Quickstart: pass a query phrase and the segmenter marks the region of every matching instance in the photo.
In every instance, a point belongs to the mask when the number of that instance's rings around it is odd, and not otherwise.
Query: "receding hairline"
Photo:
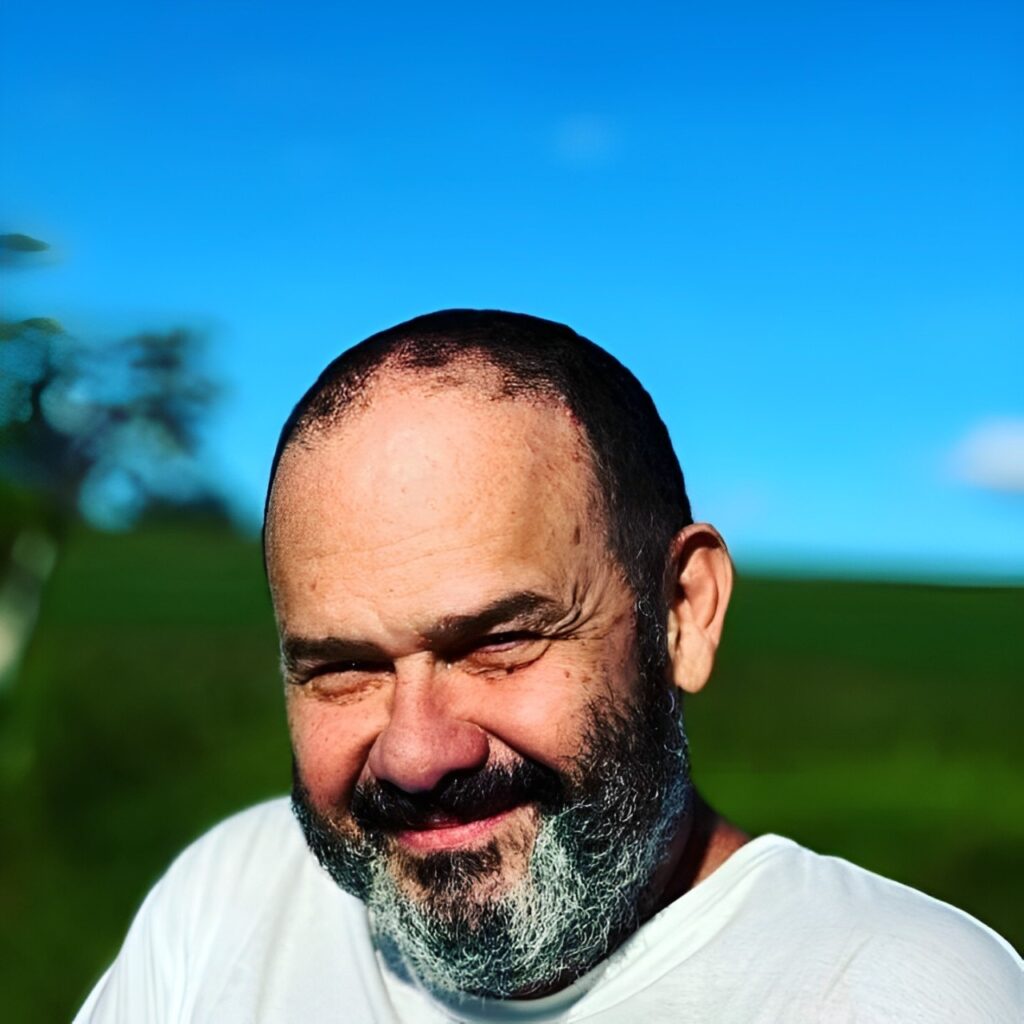
[[[610,525],[607,498],[599,477],[595,453],[587,430],[563,396],[551,386],[511,387],[507,371],[480,352],[458,353],[444,365],[422,369],[410,366],[389,356],[361,378],[357,389],[346,389],[346,394],[321,407],[315,416],[304,415],[298,419],[281,452],[267,499],[264,526],[264,560],[269,551],[282,468],[296,449],[311,452],[341,435],[352,421],[371,410],[382,395],[403,388],[414,394],[433,396],[452,391],[478,403],[510,403],[559,413],[571,428],[573,444],[585,468],[589,511],[600,515],[607,533]]]
[[[633,373],[609,352],[566,325],[530,315],[490,309],[447,309],[421,315],[365,338],[333,359],[299,400],[282,428],[271,466],[264,520],[264,539],[279,460],[302,433],[308,445],[313,424],[344,420],[346,406],[358,407],[370,381],[378,379],[383,367],[403,366],[419,378],[465,385],[474,377],[466,367],[488,367],[499,387],[485,389],[497,397],[552,401],[573,419],[583,443],[611,550],[644,610],[657,607],[665,587],[666,560],[673,536],[693,519],[682,470],[668,431],[649,393]],[[648,627],[655,635],[661,627],[652,617]]]
[[[405,386],[426,393],[438,393],[448,390],[464,391],[482,400],[524,400],[540,404],[555,405],[568,413],[586,442],[587,434],[566,399],[552,383],[544,381],[525,383],[490,353],[471,344],[460,351],[446,353],[444,362],[425,366],[415,358],[418,336],[411,335],[402,340],[379,361],[360,372],[324,382],[298,417],[283,450],[287,450],[296,439],[341,427],[350,416],[370,407],[382,387]]]

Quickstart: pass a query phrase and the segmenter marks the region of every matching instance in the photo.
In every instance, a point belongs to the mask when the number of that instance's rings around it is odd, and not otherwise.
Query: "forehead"
[[[473,603],[508,586],[510,573],[528,586],[530,573],[549,576],[574,572],[573,553],[582,547],[605,554],[605,533],[588,451],[572,413],[554,401],[483,396],[458,387],[427,388],[398,380],[372,390],[366,402],[335,425],[315,428],[290,446],[281,459],[270,502],[267,531],[268,564],[279,612],[310,607],[310,588],[318,589],[317,605],[328,615],[332,608],[362,595],[382,605],[390,600],[453,606]]]

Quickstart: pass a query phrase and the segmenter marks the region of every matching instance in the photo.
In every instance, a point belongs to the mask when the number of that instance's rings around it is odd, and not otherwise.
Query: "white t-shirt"
[[[762,836],[735,852],[718,870],[649,921],[607,960],[566,990],[538,1000],[468,1001],[455,1007],[442,1005],[386,969],[375,952],[362,903],[340,890],[309,853],[286,800],[280,799],[249,810],[219,825],[183,853],[145,899],[120,953],[76,1017],[76,1024],[326,1024],[330,1022],[557,1021],[601,1024],[666,1021],[730,1024],[765,1022],[993,1022],[1019,1024],[1024,1020],[1024,964],[1007,943],[967,914],[835,858],[820,856],[778,836]]]

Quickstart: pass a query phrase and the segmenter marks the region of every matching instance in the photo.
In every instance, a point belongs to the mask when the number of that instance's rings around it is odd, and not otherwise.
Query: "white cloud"
[[[613,157],[617,149],[617,137],[612,125],[607,119],[596,115],[587,114],[574,116],[566,119],[557,126],[554,141],[556,155],[565,162],[580,165],[593,165],[605,163]]]
[[[977,424],[957,444],[952,454],[951,467],[956,479],[978,487],[1000,491],[1024,493],[1024,418],[993,418]]]

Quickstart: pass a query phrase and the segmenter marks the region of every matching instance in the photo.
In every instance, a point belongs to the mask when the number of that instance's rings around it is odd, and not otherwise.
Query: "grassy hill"
[[[0,971],[6,1021],[66,1021],[116,951],[140,898],[181,846],[230,811],[288,788],[289,760],[272,622],[256,545],[229,532],[167,528],[116,536],[81,534],[62,553],[23,672],[14,686],[0,695],[0,781],[5,811],[0,822],[0,914],[4,922]],[[712,801],[750,832],[779,831],[823,852],[835,853],[960,905],[1024,947],[1024,751],[1019,727],[1024,706],[1023,590],[920,587],[740,578],[717,677],[687,708],[697,779]]]

